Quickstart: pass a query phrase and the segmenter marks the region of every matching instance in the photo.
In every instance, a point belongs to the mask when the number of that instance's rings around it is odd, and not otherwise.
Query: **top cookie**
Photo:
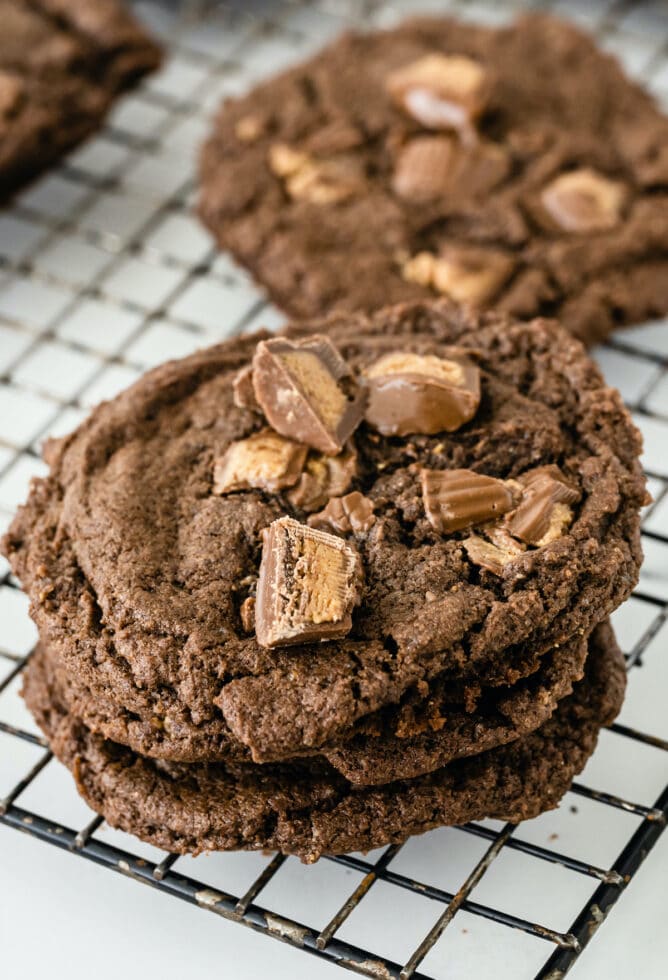
[[[444,300],[383,310],[371,317],[343,315],[271,339],[268,334],[241,337],[156,369],[112,402],[101,405],[73,435],[49,447],[50,476],[38,482],[5,539],[4,548],[28,592],[42,638],[79,681],[142,718],[182,758],[201,758],[201,746],[219,758],[230,744],[249,748],[255,761],[287,758],[338,743],[372,713],[405,697],[428,699],[448,679],[488,685],[512,684],[536,666],[536,658],[572,637],[585,635],[632,591],[640,561],[638,512],[646,496],[638,458],[640,441],[617,392],[608,388],[580,345],[552,322],[515,323],[497,315],[468,316]]]
[[[444,19],[413,20],[393,31],[344,36],[310,61],[258,86],[247,97],[226,101],[202,155],[200,215],[219,240],[265,285],[274,300],[296,318],[340,310],[369,310],[391,303],[439,294],[480,307],[494,306],[514,316],[557,315],[567,329],[591,344],[614,328],[668,312],[668,123],[647,94],[625,76],[615,60],[599,51],[588,37],[571,26],[545,16],[530,15],[501,30]]]
[[[0,199],[41,171],[91,132],[101,121],[115,95],[160,63],[160,50],[119,0],[0,0]]]

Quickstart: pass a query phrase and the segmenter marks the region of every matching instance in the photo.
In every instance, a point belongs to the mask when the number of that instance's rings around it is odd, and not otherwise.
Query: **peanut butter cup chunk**
[[[522,555],[525,550],[524,546],[507,533],[504,540],[495,539],[491,534],[487,539],[477,534],[473,534],[464,540],[463,544],[471,561],[476,565],[489,571],[496,575],[502,575],[506,565]]]
[[[236,375],[233,382],[233,397],[234,403],[237,407],[247,409],[256,412],[260,412],[261,410],[256,398],[253,383],[253,372],[252,365],[250,364],[240,370]]]
[[[447,534],[470,526],[487,522],[510,511],[513,507],[516,499],[514,488],[507,482],[466,469],[448,470],[431,470],[423,469],[420,475],[425,512],[430,524],[440,533]]]
[[[472,145],[464,145],[451,136],[425,136],[419,135],[409,140],[398,154],[392,181],[392,188],[397,197],[420,204],[449,200],[454,203],[462,197],[483,197],[507,176],[511,167],[510,153],[503,147],[490,141],[478,142]]]
[[[345,494],[357,473],[357,454],[352,444],[348,444],[338,456],[328,456],[318,453],[310,453],[298,482],[294,488],[288,492],[287,498],[292,505],[310,513],[322,507],[332,498]]]
[[[254,488],[277,491],[294,485],[300,478],[307,455],[307,447],[279,435],[268,427],[246,439],[232,443],[221,458],[216,461],[214,468],[214,494],[225,494]]]
[[[393,190],[399,197],[415,201],[427,201],[435,199],[444,193],[451,176],[456,155],[456,146],[453,140],[447,137],[431,136],[421,136],[412,140],[402,149],[397,161],[392,183]]]
[[[338,533],[347,534],[351,532],[363,533],[369,530],[373,525],[375,520],[373,503],[358,491],[354,491],[344,496],[332,498],[322,511],[309,517],[308,522],[309,526]]]
[[[403,264],[402,274],[407,281],[430,287],[436,292],[448,296],[457,302],[470,304],[477,307],[485,306],[499,291],[512,274],[515,263],[508,254],[490,248],[449,245],[443,247],[438,255],[423,251]]]
[[[298,342],[281,338],[259,342],[253,358],[253,383],[256,399],[272,428],[278,432],[328,455],[337,455],[363,417],[364,394],[351,379],[349,368],[330,340],[324,336],[314,336]],[[342,384],[343,379],[348,379],[348,385]]]
[[[467,356],[459,354],[449,358],[401,351],[385,355],[364,370],[363,382],[367,392],[365,416],[367,423],[384,435],[404,436],[413,433],[432,434],[444,431],[453,432],[474,417],[480,402],[480,373],[478,368]]]
[[[275,144],[270,148],[269,163],[271,170],[285,182],[285,189],[292,199],[319,205],[333,205],[345,200],[363,190],[362,173],[358,162],[352,157],[315,158],[308,153],[297,150],[285,144]]]
[[[541,547],[560,537],[573,520],[573,513],[571,506],[580,499],[580,492],[570,485],[556,465],[538,468],[522,475],[519,479],[524,487],[521,501],[512,514],[508,515],[506,523],[508,529],[513,536],[529,544]]]
[[[480,63],[465,55],[431,53],[394,71],[387,77],[387,88],[394,101],[415,120],[427,128],[464,130],[471,126],[485,107],[491,86],[488,74]]]
[[[611,180],[589,168],[585,168],[565,173],[555,178],[542,192],[541,200],[545,209],[557,225],[566,231],[581,234],[607,230],[613,228],[621,221],[623,208],[627,195],[626,187],[619,181]]]
[[[260,567],[255,608],[255,624],[258,643],[266,648],[331,640],[345,636],[352,627],[352,610],[359,600],[362,571],[359,556],[355,549],[336,536],[311,528],[289,518],[283,518],[272,523],[264,532],[262,558]]]

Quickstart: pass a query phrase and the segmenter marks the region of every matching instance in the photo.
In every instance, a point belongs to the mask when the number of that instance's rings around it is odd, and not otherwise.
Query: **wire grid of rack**
[[[476,949],[492,952],[494,968],[478,963],[475,976],[501,976],[500,950],[512,977],[560,978],[572,965],[662,833],[668,814],[668,732],[660,699],[652,718],[651,691],[665,695],[668,674],[662,662],[668,627],[668,461],[668,323],[655,323],[616,335],[597,355],[610,381],[620,387],[645,436],[647,473],[655,500],[644,519],[645,564],[639,591],[614,618],[634,674],[625,710],[558,811],[518,827],[489,822],[438,831],[374,853],[329,858],[310,869],[280,855],[220,855],[208,861],[161,853],[105,826],[77,797],[19,700],[20,675],[35,640],[24,597],[0,559],[0,822],[364,975],[394,978],[452,976],[469,930],[476,938]],[[0,528],[25,495],[30,477],[45,471],[38,452],[43,438],[69,431],[93,404],[126,386],[148,367],[234,333],[282,321],[242,271],[215,249],[192,215],[195,152],[220,99],[305,56],[347,26],[386,26],[417,10],[446,11],[495,23],[525,5],[457,0],[424,3],[341,0],[168,4],[143,0],[137,10],[170,47],[166,67],[114,111],[104,131],[0,213]],[[540,4],[581,21],[667,104],[668,95],[668,9],[660,3]],[[400,921],[375,932],[362,913],[378,897],[402,911]],[[543,924],[538,920],[546,892],[561,896]],[[418,932],[408,939],[408,920]]]

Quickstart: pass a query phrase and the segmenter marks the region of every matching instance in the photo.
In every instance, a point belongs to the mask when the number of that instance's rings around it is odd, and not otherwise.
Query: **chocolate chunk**
[[[409,141],[399,153],[392,181],[393,192],[407,201],[425,202],[448,195],[466,199],[490,192],[510,171],[510,156],[505,148],[490,142],[478,142],[471,146],[464,146],[453,137],[445,136],[419,136]]]
[[[363,417],[364,392],[353,383],[348,366],[328,338],[317,335],[298,341],[278,338],[258,343],[253,360],[253,382],[256,397],[270,425],[278,432],[328,455],[337,455]],[[345,387],[340,382],[347,379]]]
[[[413,139],[403,148],[399,156],[392,181],[392,188],[399,197],[416,201],[429,201],[441,196],[448,184],[456,151],[454,141],[447,137],[425,136]]]
[[[460,55],[431,54],[423,57],[391,73],[387,79],[387,88],[394,102],[426,128],[437,129],[470,130],[474,121],[479,117],[486,105],[491,88],[489,77],[482,65],[470,58]]]
[[[325,456],[321,454],[310,453],[298,484],[286,495],[292,505],[310,513],[324,507],[330,498],[345,494],[357,472],[357,453],[350,447],[337,456]]]
[[[473,246],[445,245],[438,255],[424,251],[409,259],[402,267],[403,278],[407,281],[430,287],[460,303],[468,303],[474,306],[483,306],[490,302],[510,277],[515,267],[514,260],[505,253],[497,250]]]
[[[270,148],[269,164],[272,171],[285,181],[285,187],[291,198],[321,205],[335,204],[348,199],[363,189],[362,169],[354,158],[342,156],[337,158],[316,159],[306,152],[294,150],[286,144],[276,144]]]
[[[263,549],[259,575],[255,613],[256,638],[264,648],[329,640],[345,636],[352,627],[352,609],[359,600],[362,576],[361,560],[356,550],[341,538],[309,527],[287,517],[274,521],[263,533]]]
[[[463,543],[469,558],[474,563],[496,575],[502,575],[505,566],[518,557],[525,551],[525,546],[514,540],[507,531],[503,532],[499,527],[488,533],[490,540],[475,534],[470,535]],[[498,531],[502,532],[499,536]]]
[[[253,371],[251,365],[247,365],[239,370],[233,381],[233,400],[235,405],[240,408],[244,408],[256,412],[260,412],[261,410],[256,398],[253,385]]]
[[[368,393],[365,415],[366,421],[384,435],[433,434],[443,431],[455,431],[476,414],[480,400],[480,370],[465,355],[458,355],[450,359],[407,352],[386,354],[364,371],[363,381]]]
[[[374,508],[373,502],[356,490],[346,495],[332,498],[322,511],[309,517],[308,522],[309,526],[323,530],[331,530],[342,534],[367,532],[375,523]]]
[[[420,476],[426,516],[437,532],[444,534],[489,521],[510,511],[515,503],[513,486],[504,481],[466,469],[446,470],[432,470],[422,469]]]
[[[573,513],[570,505],[578,501],[580,493],[569,484],[557,466],[545,466],[527,472],[518,479],[524,487],[522,498],[518,506],[506,520],[507,527],[511,534],[525,542],[540,547],[560,537],[573,520]]]
[[[306,460],[307,450],[305,446],[283,437],[270,429],[266,428],[246,439],[232,443],[221,458],[214,463],[214,494],[224,494],[254,488],[275,491],[292,486],[298,481]]]
[[[590,168],[583,168],[562,174],[553,180],[542,192],[541,201],[544,208],[560,228],[569,232],[584,233],[606,230],[612,228],[619,223],[627,194],[625,186],[621,182],[611,180]]]

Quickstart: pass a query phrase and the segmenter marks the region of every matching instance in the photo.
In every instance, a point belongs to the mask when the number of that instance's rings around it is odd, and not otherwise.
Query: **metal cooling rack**
[[[614,618],[633,675],[624,711],[559,809],[518,827],[490,822],[443,829],[372,854],[327,858],[309,869],[279,855],[237,854],[195,859],[160,853],[105,825],[76,795],[70,778],[52,757],[19,698],[20,675],[36,639],[23,596],[0,558],[0,822],[368,977],[394,978],[451,976],[475,947],[475,976],[561,978],[583,950],[660,836],[668,814],[668,732],[664,702],[668,685],[665,651],[668,628],[668,322],[619,333],[597,355],[611,383],[620,387],[646,439],[646,468],[655,501],[643,520],[646,558],[639,590]],[[386,26],[417,10],[448,11],[491,22],[509,17],[520,5],[507,2],[360,3],[353,0],[166,4],[143,0],[137,10],[171,48],[164,70],[118,106],[104,131],[0,213],[0,527],[25,496],[30,476],[44,472],[38,449],[44,437],[66,433],[97,400],[112,396],[152,365],[258,324],[277,325],[282,321],[242,271],[217,251],[191,214],[195,152],[218,100],[307,55],[346,26]],[[557,3],[541,4],[582,23],[668,104],[668,8],[660,3]]]

